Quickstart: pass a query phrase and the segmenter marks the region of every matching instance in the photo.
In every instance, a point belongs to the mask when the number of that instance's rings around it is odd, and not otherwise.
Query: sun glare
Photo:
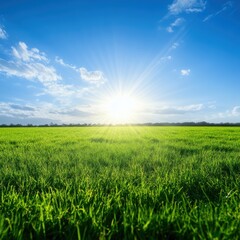
[[[118,95],[113,97],[112,97],[107,101],[106,106],[106,112],[108,120],[112,123],[130,123],[133,118],[134,114],[136,114],[137,110],[139,106],[137,103],[136,99],[133,98],[127,95]]]

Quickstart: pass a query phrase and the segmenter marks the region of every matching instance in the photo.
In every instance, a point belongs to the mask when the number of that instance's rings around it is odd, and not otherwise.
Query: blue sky
[[[135,107],[125,113],[132,115],[123,121],[136,123],[151,122],[172,122],[195,121],[222,122],[240,122],[240,3],[236,0],[114,0],[63,1],[30,0],[20,1],[0,1],[0,124],[19,123],[23,124],[68,123],[112,123],[107,107],[119,95],[127,96],[124,101],[134,101]],[[117,104],[111,108],[119,108]]]

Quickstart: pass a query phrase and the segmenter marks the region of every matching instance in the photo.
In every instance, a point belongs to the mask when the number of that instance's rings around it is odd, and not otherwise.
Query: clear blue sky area
[[[73,123],[117,123],[119,118],[123,122],[141,123],[148,122],[173,122],[194,121],[223,122],[240,122],[240,2],[236,0],[119,0],[53,1],[41,0],[6,1],[0,0],[0,124],[18,123],[22,124]]]

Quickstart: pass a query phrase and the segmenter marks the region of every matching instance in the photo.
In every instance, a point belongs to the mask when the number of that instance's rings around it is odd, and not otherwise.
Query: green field
[[[234,127],[80,127],[52,128],[0,128],[0,239],[240,239],[240,128]]]

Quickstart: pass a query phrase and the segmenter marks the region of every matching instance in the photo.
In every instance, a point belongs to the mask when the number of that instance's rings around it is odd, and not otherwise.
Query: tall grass
[[[87,128],[0,128],[0,239],[240,239],[240,128],[228,127],[91,127]]]

